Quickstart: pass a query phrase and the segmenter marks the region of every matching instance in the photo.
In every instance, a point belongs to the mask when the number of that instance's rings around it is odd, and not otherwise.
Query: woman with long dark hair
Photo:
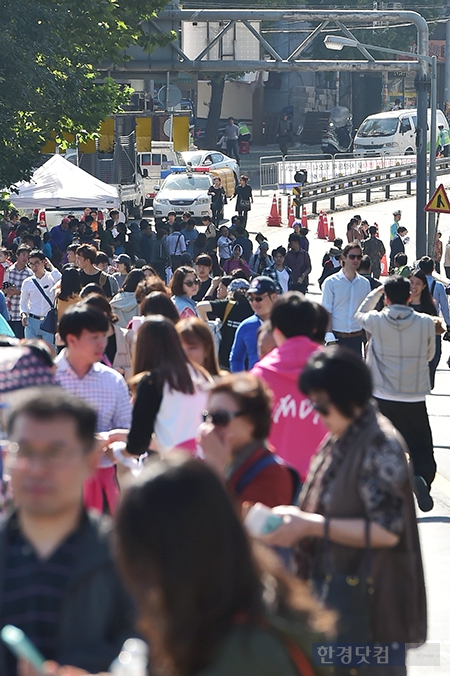
[[[251,205],[253,201],[252,188],[249,184],[249,177],[246,175],[241,175],[239,179],[239,184],[235,190],[235,196],[237,197],[236,204],[236,210],[241,218],[243,227],[245,227],[247,223],[248,214],[251,209]]]
[[[195,439],[206,401],[206,393],[202,389],[208,382],[208,373],[199,367],[191,364],[182,347],[173,323],[167,318],[157,315],[148,317],[138,331],[134,355],[132,385],[135,389],[132,425],[128,436],[127,449],[130,454],[139,455],[147,451],[153,432],[155,436],[156,449],[163,453],[179,447],[192,451],[196,447]]]
[[[425,273],[421,270],[417,268],[412,274],[410,278],[411,298],[409,305],[416,311],[424,313],[434,317],[436,332],[436,348],[434,358],[429,362],[430,382],[431,389],[434,389],[435,379],[435,375],[442,353],[442,344],[441,335],[445,332],[445,328],[439,319],[437,310],[432,296],[430,291]]]
[[[70,305],[77,303],[80,299],[81,283],[78,269],[71,266],[63,267],[60,281],[58,282],[59,290],[56,294],[57,319],[59,320]]]
[[[256,545],[253,549],[222,483],[206,465],[198,460],[169,457],[163,461],[153,462],[126,492],[116,520],[116,529],[119,563],[125,581],[137,604],[140,629],[151,646],[151,670],[164,675],[203,676],[305,676],[314,672],[305,654],[311,650],[313,631],[330,630],[333,619],[314,602],[305,584],[287,575],[269,552]]]

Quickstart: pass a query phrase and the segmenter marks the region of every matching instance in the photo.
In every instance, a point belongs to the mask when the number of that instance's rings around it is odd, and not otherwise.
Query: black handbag
[[[325,579],[318,580],[313,577],[313,585],[316,595],[325,606],[331,609],[336,610],[338,614],[336,643],[345,644],[367,643],[370,636],[371,598],[374,592],[373,581],[371,574],[370,521],[366,520],[365,533],[366,544],[364,557],[358,574],[350,575],[334,571],[334,567],[330,549],[329,532],[329,520],[325,519],[324,545]]]
[[[53,304],[42,288],[34,278],[32,281],[46,300],[50,306],[50,309],[44,319],[40,324],[40,328],[44,331],[52,334],[56,334],[57,322],[57,311]]]

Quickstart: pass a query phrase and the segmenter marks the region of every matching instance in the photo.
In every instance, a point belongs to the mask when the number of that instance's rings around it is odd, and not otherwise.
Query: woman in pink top
[[[307,397],[298,390],[298,380],[310,356],[321,348],[318,343],[323,341],[329,314],[319,305],[306,300],[302,294],[296,291],[281,295],[274,304],[270,317],[275,342],[277,346],[254,366],[251,372],[265,380],[271,389],[274,397],[272,412],[272,425],[269,440],[283,460],[298,471],[303,482],[306,477],[311,457],[326,436],[326,428]]]

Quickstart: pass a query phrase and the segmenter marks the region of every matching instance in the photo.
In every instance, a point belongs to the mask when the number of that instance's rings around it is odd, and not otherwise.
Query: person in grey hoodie
[[[410,299],[410,281],[400,276],[388,277],[385,284],[371,291],[355,313],[356,321],[371,335],[368,354],[368,363],[371,369],[374,385],[374,395],[382,414],[388,417],[407,442],[414,471],[414,487],[419,506],[422,511],[430,511],[433,506],[430,488],[436,472],[432,435],[427,412],[425,397],[430,391],[428,362],[433,359],[435,350],[435,325],[431,316],[417,312],[408,306]],[[384,294],[386,304],[381,312],[376,312],[375,307]]]
[[[110,302],[112,312],[118,316],[118,327],[126,328],[132,317],[139,314],[138,307],[138,302],[135,295],[136,289],[139,283],[145,279],[145,273],[139,269],[133,269],[127,276],[123,285],[119,293],[114,296]]]

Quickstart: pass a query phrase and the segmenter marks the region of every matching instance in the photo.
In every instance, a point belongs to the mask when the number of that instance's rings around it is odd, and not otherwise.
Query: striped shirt
[[[83,522],[78,530],[73,533],[46,559],[39,558],[32,546],[20,532],[17,515],[13,515],[8,526],[5,560],[5,567],[0,616],[0,627],[10,624],[21,628],[46,659],[55,659],[58,646],[58,623],[63,596],[72,572],[78,538],[83,529]],[[16,660],[10,651],[6,651],[7,672],[1,676],[17,676]]]

